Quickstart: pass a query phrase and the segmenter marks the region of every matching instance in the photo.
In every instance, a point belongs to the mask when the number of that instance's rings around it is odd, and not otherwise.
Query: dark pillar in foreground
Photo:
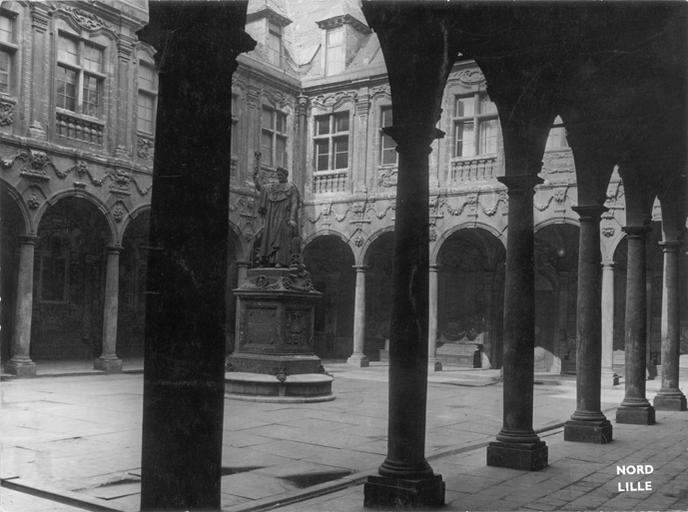
[[[425,505],[438,506],[444,503],[444,484],[441,475],[435,475],[425,458],[425,441],[427,401],[428,347],[427,343],[429,250],[428,231],[428,155],[431,150],[430,145],[438,131],[431,126],[414,125],[396,126],[384,130],[398,143],[399,165],[396,204],[395,247],[393,266],[393,302],[391,316],[389,387],[388,454],[379,471],[379,476],[370,476],[365,485],[365,505]]]
[[[142,459],[141,511],[181,510],[220,511],[221,457],[224,395],[225,295],[231,116],[230,107],[231,76],[236,65],[235,56],[246,47],[246,36],[243,32],[246,2],[150,2],[150,24],[141,34],[141,38],[157,48],[160,68],[146,313]]]
[[[687,409],[686,397],[679,388],[680,328],[679,255],[681,240],[667,240],[665,235],[665,241],[660,242],[664,256],[664,265],[662,307],[661,342],[662,378],[661,389],[655,397],[653,404],[656,410],[666,410],[683,411]]]
[[[564,427],[564,440],[600,443],[606,443],[612,441],[612,426],[602,412],[600,395],[601,389],[601,277],[600,268],[601,260],[599,231],[601,214],[605,209],[601,204],[573,207],[580,217],[578,272],[577,313],[577,340],[576,363],[577,405],[576,410]]]
[[[527,174],[507,176],[498,179],[508,187],[509,202],[504,309],[503,396],[503,426],[497,437],[497,441],[489,444],[487,451],[487,465],[529,470],[538,470],[547,466],[548,451],[545,443],[538,438],[533,429],[534,309],[534,276],[533,257],[534,253],[533,204],[534,186],[540,181],[535,170],[524,167],[528,171],[535,171]]]
[[[646,259],[645,255],[646,235],[649,229],[647,225],[631,225],[623,228],[627,235],[627,279],[625,321],[625,396],[616,413],[616,423],[643,424],[647,425],[655,423],[655,411],[646,398],[646,299]]]

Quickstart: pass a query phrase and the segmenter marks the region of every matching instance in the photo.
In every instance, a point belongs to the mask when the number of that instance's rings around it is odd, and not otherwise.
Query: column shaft
[[[626,303],[625,316],[625,396],[616,413],[616,423],[649,424],[654,424],[655,420],[654,408],[650,405],[646,398],[646,350],[647,344],[646,335],[647,329],[646,320],[646,267],[645,256],[646,234],[649,229],[645,226],[628,226],[624,228],[627,234],[627,245],[628,249]]]
[[[601,387],[609,387],[618,384],[618,378],[613,369],[613,348],[614,326],[614,262],[610,261],[604,261],[602,265],[601,318],[602,353],[601,370]]]
[[[428,330],[428,358],[429,368],[438,371],[442,370],[442,364],[437,358],[437,340],[438,318],[438,265],[430,265],[429,270],[429,307]]]
[[[353,266],[356,271],[355,292],[354,315],[353,350],[352,355],[348,358],[347,363],[360,367],[365,367],[369,366],[369,359],[364,355],[365,335],[365,313],[366,309],[365,300],[365,287],[366,267],[362,265]]]
[[[497,441],[488,445],[487,458],[488,465],[530,470],[543,469],[547,464],[547,447],[533,431],[534,312],[534,264],[533,200],[534,186],[540,181],[534,172],[529,174],[499,178],[508,187],[509,203],[504,306],[503,398],[503,426],[497,437]]]
[[[661,340],[662,380],[661,388],[653,402],[655,409],[662,410],[676,410],[683,411],[687,409],[686,397],[679,388],[680,329],[679,255],[680,240],[660,242],[663,252],[663,263],[664,267],[662,301]]]
[[[116,353],[118,310],[119,280],[119,255],[122,248],[118,246],[112,246],[108,248],[106,268],[106,276],[103,319],[102,352],[100,357],[94,361],[94,368],[110,372],[120,371],[122,367],[122,361],[117,357]]]
[[[580,217],[577,296],[576,378],[577,394],[577,408],[564,428],[564,440],[600,443],[606,443],[612,441],[612,426],[601,411],[600,386],[601,380],[601,308],[600,241],[599,232],[600,216],[604,209],[601,205],[573,207]]]
[[[6,365],[6,371],[21,377],[30,377],[36,375],[36,366],[30,357],[31,326],[32,322],[35,240],[36,236],[21,236],[19,242],[19,258],[14,329],[13,335],[12,356]]]

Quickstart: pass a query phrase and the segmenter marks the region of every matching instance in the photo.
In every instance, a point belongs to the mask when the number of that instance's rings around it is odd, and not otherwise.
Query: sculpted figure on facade
[[[269,184],[261,184],[256,170],[253,175],[255,186],[259,193],[258,206],[258,212],[264,220],[262,236],[257,252],[258,265],[265,267],[299,267],[301,260],[300,236],[298,226],[298,218],[300,202],[300,196],[297,187],[292,183],[287,181],[289,171],[279,166],[276,170],[278,182]]]

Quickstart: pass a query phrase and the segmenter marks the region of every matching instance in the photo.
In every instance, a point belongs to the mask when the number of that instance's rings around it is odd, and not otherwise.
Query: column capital
[[[429,267],[429,271],[432,272],[438,272],[439,270],[439,264],[430,264]]]
[[[364,264],[362,265],[354,265],[351,267],[355,269],[357,273],[365,273],[369,266]]]
[[[38,236],[34,234],[28,234],[24,235],[19,235],[18,238],[19,243],[23,245],[35,245],[36,241],[38,240]]]
[[[236,263],[238,267],[244,267],[248,268],[250,265],[250,261],[246,260],[236,260]]]
[[[106,248],[109,254],[118,254],[123,250],[123,246],[119,244],[110,244],[106,246]]]
[[[616,264],[613,260],[605,260],[601,262],[601,265],[603,269],[613,269]]]
[[[514,193],[528,193],[526,192],[534,193],[534,187],[539,184],[543,183],[544,180],[535,174],[523,174],[521,175],[502,176],[497,178],[498,181],[506,185],[509,194]]]
[[[657,243],[662,249],[663,253],[671,253],[678,252],[682,244],[681,240],[664,240]]]
[[[609,209],[603,205],[599,204],[591,204],[589,205],[582,205],[572,206],[572,210],[578,214],[581,221],[592,221],[599,220],[601,215]]]
[[[632,225],[630,226],[626,226],[622,227],[622,231],[626,233],[629,238],[640,238],[645,236],[651,229],[651,227],[647,225]]]
[[[435,139],[443,138],[446,133],[438,129],[433,125],[422,123],[408,123],[406,124],[395,124],[392,126],[382,128],[383,133],[390,136],[397,144],[397,152],[403,152],[420,144],[424,146],[425,151],[429,154],[432,151],[430,146]]]

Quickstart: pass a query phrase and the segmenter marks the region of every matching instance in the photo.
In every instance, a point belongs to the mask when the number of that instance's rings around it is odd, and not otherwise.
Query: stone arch
[[[309,237],[308,243],[304,244],[303,258],[316,290],[322,293],[322,297],[316,305],[314,351],[320,358],[345,358],[352,354],[353,346],[353,331],[355,272],[353,267],[355,262],[354,253],[344,237],[335,231],[324,235],[322,231],[319,236]]]
[[[431,250],[430,255],[430,265],[437,264],[437,258],[442,246],[448,238],[449,238],[455,233],[462,230],[477,229],[483,230],[491,235],[500,242],[504,249],[506,249],[506,242],[505,231],[500,231],[493,225],[481,222],[464,222],[451,227],[443,232],[438,238]]]
[[[490,366],[496,368],[501,366],[503,329],[501,315],[504,292],[504,264],[506,256],[505,247],[495,230],[464,226],[446,233],[435,257],[438,267],[437,310],[438,359],[445,364],[451,365],[474,366],[476,362],[472,350],[468,358],[459,352],[468,345],[473,351],[478,344],[482,350],[480,357],[480,366]]]
[[[394,226],[388,226],[378,230],[374,232],[369,236],[368,236],[360,250],[359,259],[355,264],[360,265],[366,264],[366,262],[370,248],[380,237],[385,236],[390,232],[393,236],[394,230]]]

